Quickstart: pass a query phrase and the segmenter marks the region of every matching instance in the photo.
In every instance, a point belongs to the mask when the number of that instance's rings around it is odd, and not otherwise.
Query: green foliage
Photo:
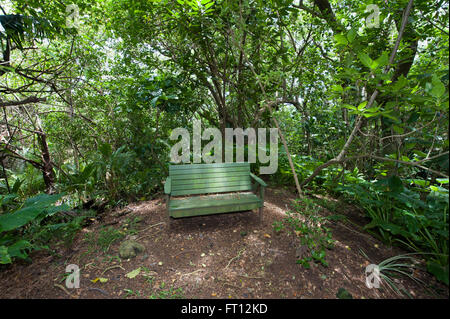
[[[364,181],[363,175],[357,167],[350,171],[336,166],[329,166],[321,171],[317,177],[310,183],[307,191],[316,192],[327,191],[333,193],[339,184],[352,184]],[[291,156],[300,183],[312,174],[316,167],[324,163],[310,156],[299,156],[295,154]],[[280,151],[279,155],[278,170],[275,174],[271,176],[273,183],[280,185],[293,184],[293,174],[288,162],[286,152]]]
[[[5,264],[13,262],[16,258],[29,260],[28,256],[30,251],[44,248],[47,248],[46,244],[55,239],[62,239],[66,245],[70,244],[77,230],[79,230],[81,223],[86,216],[81,214],[75,217],[72,217],[65,221],[63,217],[58,216],[58,213],[69,210],[69,207],[65,204],[55,205],[56,202],[61,201],[63,194],[47,195],[49,194],[41,194],[36,196],[28,198],[22,203],[16,201],[17,195],[8,195],[0,197],[0,201],[3,207],[7,207],[7,210],[0,214],[0,257],[1,263]]]
[[[420,263],[412,256],[416,254],[404,254],[391,257],[384,260],[378,264],[379,270],[380,279],[387,283],[390,288],[399,295],[403,293],[411,298],[409,292],[404,289],[397,286],[393,278],[398,275],[402,275],[407,277],[424,287],[425,283],[419,279],[414,276],[414,269],[419,269],[418,264]]]
[[[24,46],[25,37],[42,39],[45,38],[51,38],[56,34],[61,32],[61,28],[55,22],[45,18],[36,16],[33,17],[16,14],[15,15],[9,14],[11,15],[0,15],[0,24],[3,28],[3,31],[0,31],[0,39],[3,49],[3,40],[9,39],[21,50],[23,50]]]
[[[365,182],[355,185],[341,186],[337,189],[366,211],[371,222],[364,227],[370,231],[374,230],[376,234],[388,244],[399,243],[417,252],[433,253],[425,256],[429,261],[428,270],[442,280],[446,268],[448,273],[448,248],[449,233],[448,190],[441,187],[431,186],[425,187],[429,192],[424,202],[420,198],[420,194],[404,187],[402,180],[398,176],[394,176],[372,183]]]
[[[306,247],[309,252],[296,261],[306,268],[310,268],[310,263],[313,262],[319,263],[324,266],[328,266],[328,262],[326,260],[326,250],[333,248],[334,243],[331,231],[326,225],[327,223],[327,219],[319,215],[318,212],[320,208],[314,201],[305,197],[301,200],[296,201],[293,211],[287,211],[287,216],[281,221],[274,223],[274,231],[279,232],[285,227],[299,238],[302,247]]]
[[[92,253],[96,251],[101,251],[107,253],[112,243],[125,237],[125,233],[110,226],[111,227],[104,227],[97,232],[92,232],[85,234],[85,239],[88,243],[89,249],[88,253]]]
[[[135,217],[133,218],[128,218],[126,219],[124,224],[123,225],[123,231],[125,231],[130,236],[138,234],[138,228],[137,230],[138,225],[141,221],[141,218],[139,217]]]
[[[8,176],[10,187],[10,194],[18,194],[21,196],[31,196],[37,194],[45,189],[45,185],[43,180],[42,173],[31,165],[27,164],[19,167],[15,171],[10,170],[6,170],[6,174],[8,174]],[[0,193],[6,194],[8,191],[6,186],[4,180],[0,180]]]
[[[152,293],[149,297],[149,299],[183,299],[185,298],[184,293],[182,288],[178,288],[176,289],[172,287],[169,287],[169,289],[162,289],[165,287],[165,283],[163,281],[157,291]]]
[[[336,297],[339,299],[353,299],[353,297],[347,290],[343,288],[339,288],[338,292],[336,293]]]
[[[10,212],[0,215],[0,232],[5,232],[17,229],[34,220],[39,219],[41,220],[58,212],[67,209],[67,205],[62,205],[54,207],[49,207],[62,197],[62,194],[54,195],[41,194],[27,199],[19,209],[13,212]]]
[[[92,198],[105,198],[115,206],[119,203],[144,198],[150,195],[155,188],[159,187],[160,167],[156,167],[143,158],[139,151],[126,150],[124,145],[113,151],[112,146],[106,142],[99,145],[99,153],[93,154],[92,159],[87,164],[81,163],[79,169],[69,166],[65,167],[71,170],[71,172],[60,177],[60,185],[61,189],[67,192],[76,193],[80,200],[82,202]]]

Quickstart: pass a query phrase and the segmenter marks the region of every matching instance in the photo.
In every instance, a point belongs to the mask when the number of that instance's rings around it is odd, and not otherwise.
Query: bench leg
[[[166,218],[166,224],[169,230],[170,228],[171,230],[172,223],[171,216],[170,218],[169,213],[167,213]]]
[[[169,197],[170,199],[169,195],[166,195],[166,224],[168,229],[171,229],[172,223],[169,210]]]
[[[258,209],[259,213],[259,223],[261,226],[262,222],[263,208],[264,207],[261,207]]]

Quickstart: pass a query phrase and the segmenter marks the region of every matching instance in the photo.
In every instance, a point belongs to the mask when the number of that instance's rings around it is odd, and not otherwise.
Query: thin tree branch
[[[0,101],[0,107],[5,107],[23,105],[32,103],[36,103],[45,102],[46,100],[46,98],[39,98],[35,96],[32,96],[20,101],[4,101],[6,102]]]

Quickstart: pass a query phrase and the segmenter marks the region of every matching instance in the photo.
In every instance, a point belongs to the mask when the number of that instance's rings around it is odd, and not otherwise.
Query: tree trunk
[[[47,143],[45,134],[42,134],[37,137],[41,150],[42,166],[41,170],[42,170],[44,182],[46,187],[46,193],[50,194],[54,192],[55,174],[54,175],[53,165],[51,161],[51,158]]]

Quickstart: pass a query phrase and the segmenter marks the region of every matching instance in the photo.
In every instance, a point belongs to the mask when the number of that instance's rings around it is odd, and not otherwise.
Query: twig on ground
[[[145,229],[138,231],[141,232],[142,232],[154,227],[162,224],[165,224],[165,222],[160,222],[155,224],[148,226],[150,227],[146,227]]]
[[[223,279],[217,278],[218,281],[222,282],[222,286],[226,286],[225,285],[235,288],[240,289],[242,289],[242,287],[237,286],[230,283]]]
[[[229,261],[225,268],[224,269],[228,268],[231,263],[236,259],[240,258],[242,254],[245,250],[245,248],[242,248],[238,253],[238,255],[229,260]]]
[[[109,270],[111,270],[117,268],[121,268],[122,270],[126,270],[120,265],[114,265],[112,266],[111,266],[105,269],[101,274],[102,275],[108,271]]]
[[[132,212],[133,212],[133,211],[129,209],[126,209],[122,211],[112,215],[115,217],[120,217],[128,214]]]
[[[181,277],[190,275],[201,271],[204,271],[204,269],[198,269],[194,271],[189,273],[181,274],[180,277],[181,279]]]
[[[70,295],[70,292],[63,286],[59,284],[54,284],[55,287],[59,288],[65,292],[68,296],[73,297],[71,293]]]
[[[238,276],[251,279],[262,279],[265,277],[257,276],[242,275],[238,275]]]

